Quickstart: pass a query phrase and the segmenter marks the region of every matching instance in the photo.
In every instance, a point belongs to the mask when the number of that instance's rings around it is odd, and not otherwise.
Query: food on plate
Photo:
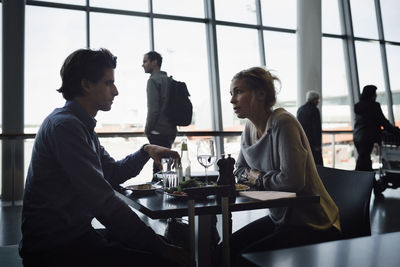
[[[174,187],[170,188],[165,188],[164,191],[170,194],[174,193],[175,192],[179,192],[177,187]]]
[[[140,184],[136,186],[138,190],[148,190],[152,189],[152,185],[150,184]]]
[[[179,190],[179,186],[181,189],[193,187],[197,187],[201,186],[201,183],[197,180],[192,178],[192,179],[187,180],[180,183],[178,187]]]
[[[182,191],[178,191],[178,187],[171,187],[173,188],[165,189],[165,192],[171,195],[178,196],[187,196],[187,193],[186,193],[181,190]]]
[[[188,193],[184,192],[175,191],[171,193],[172,195],[181,196],[187,196],[187,194]]]
[[[185,195],[187,194],[183,192],[183,189],[193,187],[197,187],[201,186],[201,183],[195,179],[190,179],[185,181],[184,181],[180,183],[177,187],[173,187],[171,188],[165,189],[166,192],[170,194],[174,194],[174,192],[177,192],[181,194],[184,193]]]
[[[236,183],[235,185],[235,189],[238,190],[245,190],[249,189],[249,186],[242,184],[240,184]]]

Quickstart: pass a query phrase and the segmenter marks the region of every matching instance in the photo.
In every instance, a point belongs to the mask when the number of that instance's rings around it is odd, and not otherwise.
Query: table
[[[336,241],[285,249],[271,251],[248,253],[243,254],[243,257],[257,266],[284,267],[317,267],[321,266],[326,267],[376,267],[380,266],[389,267],[396,267],[400,266],[400,255],[399,251],[400,237],[400,232],[392,233]]]
[[[132,191],[119,188],[115,192],[124,202],[152,219],[162,219],[183,217],[188,215],[188,204],[186,199],[180,199],[164,194],[161,190],[157,190],[152,194],[144,196],[136,196]],[[221,207],[218,203],[216,197],[209,197],[205,199],[196,200],[195,205],[195,215],[198,215],[197,234],[197,257],[199,266],[210,266],[210,257],[208,249],[209,239],[209,235],[201,233],[210,229],[212,222],[212,216],[221,213]],[[234,202],[229,204],[230,212],[249,210],[270,208],[279,207],[292,207],[302,205],[308,205],[314,203],[319,203],[321,197],[317,196],[303,196],[292,198],[279,199],[263,201],[256,200],[241,196],[237,196]]]

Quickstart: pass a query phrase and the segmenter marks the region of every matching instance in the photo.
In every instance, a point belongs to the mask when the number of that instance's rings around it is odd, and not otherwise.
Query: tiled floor
[[[400,231],[400,188],[395,189],[387,189],[383,192],[384,198],[375,198],[373,194],[371,200],[370,212],[371,230],[372,234],[379,234],[384,233],[395,232]]]
[[[8,203],[2,203],[2,205],[0,208],[0,246],[4,245],[8,245],[17,244],[21,237],[21,233],[20,229],[21,219],[22,206],[20,204],[15,206],[9,206]]]
[[[391,232],[400,231],[400,188],[396,189],[388,189],[383,192],[384,198],[375,198],[372,193],[371,202],[370,216],[371,222],[371,231],[373,235]],[[20,229],[21,213],[22,210],[21,203],[17,203],[14,207],[9,203],[1,203],[0,210],[0,245],[4,245],[17,244],[21,237]],[[258,211],[233,213],[233,231],[241,227],[250,221],[251,221],[265,215],[265,211],[261,210]],[[145,216],[141,216],[156,232],[162,234],[165,228],[165,223],[159,224],[157,221],[149,219]],[[98,223],[94,223],[95,227],[100,227]]]

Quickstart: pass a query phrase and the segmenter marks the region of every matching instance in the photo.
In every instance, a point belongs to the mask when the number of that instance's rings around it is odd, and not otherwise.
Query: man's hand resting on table
[[[180,157],[179,153],[168,148],[163,147],[161,146],[148,144],[144,146],[143,150],[151,157],[159,168],[162,169],[161,160],[161,158],[167,158],[169,157],[177,159],[180,164]]]

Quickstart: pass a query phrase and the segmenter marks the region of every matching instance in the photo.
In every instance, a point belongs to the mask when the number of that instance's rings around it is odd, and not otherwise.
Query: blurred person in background
[[[307,102],[298,109],[297,114],[297,118],[304,130],[308,139],[314,159],[316,165],[323,165],[322,150],[322,131],[321,116],[318,107],[320,100],[320,96],[318,92],[314,91],[308,91],[306,95]]]
[[[359,102],[355,104],[354,108],[355,116],[355,123],[353,132],[354,144],[357,150],[356,170],[363,171],[373,171],[371,157],[371,153],[375,143],[380,143],[381,139],[382,130],[399,135],[400,135],[399,129],[391,124],[385,117],[382,111],[380,104],[376,102],[377,94],[376,95],[377,87],[374,85],[366,85],[363,89]]]

